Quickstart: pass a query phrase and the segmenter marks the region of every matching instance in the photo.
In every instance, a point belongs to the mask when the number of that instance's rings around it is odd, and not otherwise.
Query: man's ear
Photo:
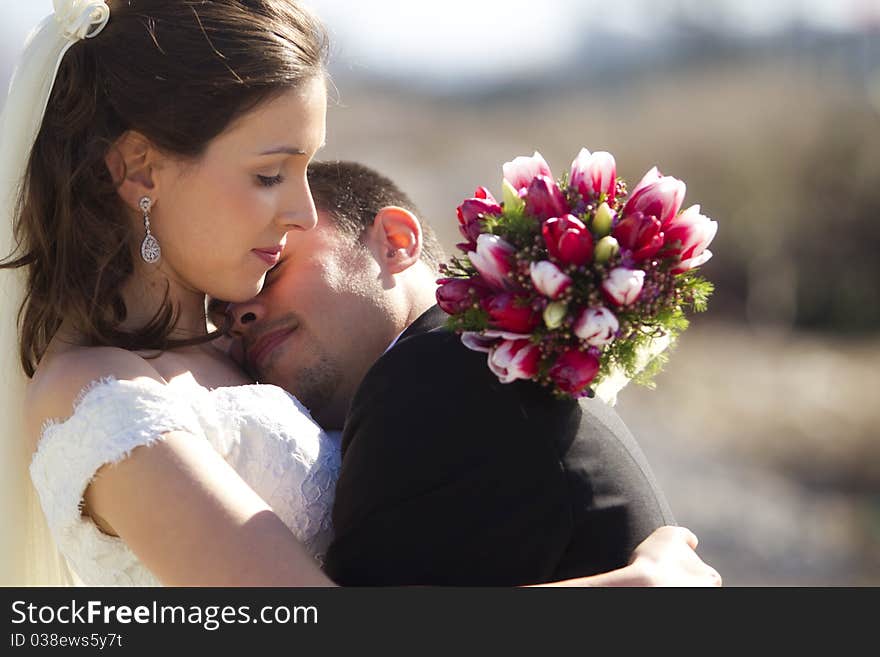
[[[124,132],[111,146],[105,156],[105,163],[117,187],[118,193],[130,208],[138,209],[140,198],[149,195],[154,206],[158,196],[155,172],[155,168],[158,161],[158,152],[148,139],[140,133],[132,130]]]
[[[404,271],[418,262],[421,256],[422,244],[422,230],[418,219],[411,211],[395,206],[386,206],[379,210],[374,220],[373,235],[378,253],[376,254],[389,273],[396,274]]]

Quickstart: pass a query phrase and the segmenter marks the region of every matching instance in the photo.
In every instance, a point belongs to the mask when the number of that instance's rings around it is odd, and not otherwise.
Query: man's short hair
[[[359,240],[374,221],[376,214],[385,206],[397,206],[408,210],[418,217],[422,228],[422,245],[421,260],[434,271],[445,258],[445,254],[431,227],[425,222],[413,201],[391,180],[377,171],[357,162],[347,161],[312,162],[308,169],[309,183],[316,207],[330,216],[339,230]]]

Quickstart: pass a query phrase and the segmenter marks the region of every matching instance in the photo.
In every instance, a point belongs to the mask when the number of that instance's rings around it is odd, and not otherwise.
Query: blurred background
[[[703,274],[717,285],[708,313],[695,317],[654,390],[632,387],[621,393],[618,410],[642,444],[679,521],[700,536],[700,554],[723,574],[726,585],[880,585],[880,198],[880,0],[615,0],[447,0],[443,2],[310,0],[331,31],[333,91],[324,159],[355,159],[374,166],[396,180],[414,198],[451,253],[458,236],[454,208],[480,184],[500,195],[501,163],[539,149],[559,176],[582,147],[615,153],[619,174],[633,184],[653,165],[688,182],[686,205],[697,203],[721,225]],[[50,0],[3,0],[0,46],[0,81],[5,87],[16,54],[29,28],[52,9]]]

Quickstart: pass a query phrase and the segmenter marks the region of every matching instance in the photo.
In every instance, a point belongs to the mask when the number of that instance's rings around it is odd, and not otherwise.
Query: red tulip
[[[686,191],[685,183],[673,177],[663,176],[655,166],[647,173],[636,187],[622,210],[623,217],[640,211],[647,216],[653,216],[660,220],[662,226],[672,219],[680,210]]]
[[[479,279],[442,279],[436,291],[437,302],[441,309],[450,314],[458,314],[472,307],[475,302],[479,302],[488,292],[483,282]]]
[[[612,232],[613,237],[618,241],[620,247],[629,251],[636,262],[652,258],[664,245],[664,234],[661,230],[661,221],[654,216],[650,216],[640,212],[635,212],[622,218]]]
[[[542,233],[550,255],[555,258],[564,265],[571,265],[580,266],[591,262],[593,255],[593,241],[591,233],[581,221],[571,214],[549,219],[542,225]]]
[[[558,357],[548,374],[555,384],[564,392],[571,394],[579,393],[591,383],[598,373],[600,366],[599,359],[591,353],[570,349]]]
[[[509,292],[504,292],[485,298],[482,303],[483,307],[488,314],[492,328],[503,331],[521,334],[530,334],[541,321],[541,315],[534,310],[528,299]]]
[[[527,192],[524,198],[526,211],[529,215],[543,220],[548,218],[561,216],[567,213],[569,209],[565,198],[553,179],[548,176],[539,176],[534,178],[528,187]]]
[[[614,157],[609,153],[603,151],[592,153],[584,147],[572,163],[570,179],[570,185],[578,190],[586,201],[597,199],[601,194],[605,194],[607,200],[614,200],[616,193],[616,163]]]
[[[645,272],[641,270],[634,270],[622,267],[617,267],[610,271],[602,284],[602,289],[608,299],[618,306],[624,306],[632,304],[640,295],[644,284]]]
[[[552,179],[552,173],[549,166],[541,155],[536,151],[532,157],[521,156],[517,157],[513,160],[503,165],[503,176],[517,192],[521,193],[528,188],[535,177],[542,176],[546,176]]]
[[[510,287],[511,283],[508,276],[512,269],[511,258],[516,251],[514,247],[496,235],[480,234],[477,239],[476,250],[468,253],[469,259],[487,283],[497,288]]]
[[[474,197],[466,200],[458,207],[457,212],[460,232],[468,241],[466,246],[471,250],[475,249],[477,239],[482,230],[482,224],[480,219],[487,215],[500,215],[502,211],[501,207],[486,188],[480,186],[475,192]]]
[[[718,226],[716,222],[701,214],[699,205],[694,205],[687,209],[668,223],[665,232],[665,240],[670,254],[678,256],[680,260],[679,264],[673,268],[672,273],[680,273],[701,265],[712,257],[712,252],[707,249],[717,233]]]
[[[489,367],[502,383],[509,383],[517,379],[530,379],[537,374],[540,357],[540,350],[527,339],[512,340],[503,340],[489,352],[488,363]]]

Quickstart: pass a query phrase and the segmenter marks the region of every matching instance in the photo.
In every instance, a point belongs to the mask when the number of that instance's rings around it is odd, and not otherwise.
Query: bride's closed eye
[[[258,174],[256,177],[260,185],[266,187],[271,187],[279,184],[283,182],[284,178],[281,174],[274,176],[266,176]]]

